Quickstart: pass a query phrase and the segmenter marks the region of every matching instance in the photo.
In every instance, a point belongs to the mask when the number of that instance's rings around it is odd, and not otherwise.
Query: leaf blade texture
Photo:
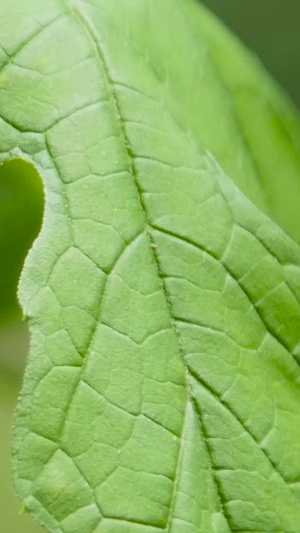
[[[34,164],[44,181],[46,204],[43,228],[26,262],[20,286],[20,300],[32,330],[31,355],[17,412],[14,446],[15,485],[28,510],[51,532],[144,533],[223,533],[233,531],[279,531],[297,533],[300,524],[299,467],[299,307],[300,249],[265,213],[277,220],[296,239],[295,208],[289,214],[279,211],[283,169],[293,142],[293,171],[286,178],[297,200],[297,117],[293,119],[293,132],[276,146],[280,186],[270,184],[273,155],[245,142],[255,124],[242,115],[236,80],[229,70],[227,85],[220,79],[225,60],[208,29],[207,14],[196,2],[120,1],[15,2],[1,7],[7,25],[3,28],[0,111],[1,115],[2,161],[17,156]],[[283,122],[292,115],[291,106],[264,77],[260,90],[256,84],[254,102],[271,101]],[[223,43],[239,64],[243,53],[226,34]],[[257,82],[257,68],[248,57],[250,76]],[[259,174],[254,164],[253,152],[260,166]]]

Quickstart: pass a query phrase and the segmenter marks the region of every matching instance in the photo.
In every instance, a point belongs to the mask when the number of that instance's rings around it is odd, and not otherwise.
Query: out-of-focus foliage
[[[34,239],[39,230],[42,218],[43,204],[43,192],[41,179],[33,166],[25,163],[18,159],[0,165],[0,284],[0,325],[15,318],[20,314],[17,299],[17,285],[24,258]]]
[[[256,52],[271,73],[290,95],[300,108],[300,63],[299,59],[300,41],[300,2],[296,0],[202,0],[204,4],[217,14],[220,19],[239,36],[249,48]]]
[[[0,530],[4,533],[40,533],[45,530],[34,521],[30,515],[23,515],[20,502],[16,497],[11,478],[11,453],[12,421],[14,408],[21,383],[21,375],[20,371],[14,372],[0,368],[0,429],[1,433],[0,446],[0,469],[1,473],[0,492],[0,511],[1,521]],[[27,347],[26,336],[22,337],[18,334],[15,328],[11,328],[10,331],[0,329],[0,354],[3,355],[4,340],[6,340],[6,347],[11,346],[11,353],[15,353],[19,351],[20,356],[22,351],[24,360],[24,351]]]
[[[21,383],[29,342],[27,324],[21,320],[21,312],[17,299],[17,286],[24,259],[41,226],[44,199],[41,179],[33,167],[17,159],[0,166],[0,430],[1,434],[0,447],[0,469],[1,473],[0,494],[0,509],[1,523],[0,528],[3,533],[40,533],[43,529],[28,515],[23,515],[20,503],[15,494],[12,482],[11,467],[11,446],[13,414]]]

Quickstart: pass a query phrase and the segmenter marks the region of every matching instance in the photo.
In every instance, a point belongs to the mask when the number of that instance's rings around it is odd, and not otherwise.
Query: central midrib
[[[143,215],[146,232],[146,234],[156,267],[158,277],[160,281],[161,289],[165,297],[173,330],[176,336],[180,353],[185,367],[185,357],[178,329],[177,329],[172,308],[171,300],[167,290],[160,266],[158,255],[156,251],[156,246],[151,234],[151,223],[143,197],[138,177],[138,173],[132,155],[133,151],[130,144],[122,118],[121,111],[114,88],[114,84],[111,78],[104,53],[98,41],[88,20],[84,17],[80,11],[72,7],[71,11],[76,18],[81,22],[97,50],[105,76],[106,83],[110,97],[115,113],[115,120],[119,123],[130,171],[136,188],[139,204]],[[172,495],[169,513],[166,523],[166,531],[171,531],[173,511],[174,511],[181,466],[184,444],[184,431],[186,424],[187,409],[189,400],[188,393],[189,386],[186,378],[185,388],[187,392],[186,399],[185,413],[183,419],[178,452],[176,464],[177,464],[174,478]]]
[[[135,167],[134,160],[131,154],[130,143],[125,130],[124,122],[121,117],[121,113],[113,82],[110,75],[106,59],[103,51],[90,23],[80,11],[73,6],[69,5],[67,0],[61,0],[63,6],[67,8],[71,16],[81,23],[84,29],[96,49],[105,77],[106,84],[110,98],[115,114],[115,120],[119,123],[129,167],[136,189],[137,195],[144,221],[146,234],[153,257],[162,291],[166,300],[169,311],[172,328],[176,336],[180,353],[186,370],[185,375],[186,387],[186,398],[185,413],[183,419],[177,458],[176,463],[176,469],[174,477],[172,494],[169,512],[166,522],[166,527],[161,530],[171,532],[173,514],[177,493],[177,488],[180,475],[182,457],[184,446],[184,431],[187,419],[187,408],[190,401],[188,392],[189,386],[186,378],[188,370],[185,364],[185,359],[180,337],[173,314],[171,301],[165,284],[156,251],[156,247],[151,234],[151,224],[148,215],[146,206],[143,200],[142,193],[137,175],[137,171]],[[77,384],[73,392],[71,400],[68,407],[69,412],[76,390],[81,382],[83,373],[87,363],[87,353],[78,378]],[[97,328],[97,324],[95,324],[95,330],[90,339],[88,350],[93,341],[94,334]],[[67,417],[67,413],[60,431],[62,434]]]

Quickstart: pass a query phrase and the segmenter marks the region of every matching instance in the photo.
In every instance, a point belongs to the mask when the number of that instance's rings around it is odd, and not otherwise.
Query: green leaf
[[[274,82],[266,73],[256,57],[251,56],[217,19],[213,18],[206,10],[195,9],[194,15],[203,37],[207,40],[212,57],[219,70],[220,81],[228,88],[236,114],[237,126],[252,159],[256,177],[259,179],[265,202],[260,207],[271,216],[296,240],[300,242],[299,213],[300,183],[299,177],[300,171],[300,128],[299,115],[294,106],[286,97],[280,88],[274,86]],[[231,159],[226,160],[220,152],[220,159],[226,169],[237,184],[257,204],[257,199],[249,189],[249,182],[250,174],[246,174],[245,182],[230,166]]]
[[[152,533],[299,532],[300,515],[300,426],[299,422],[300,380],[300,248],[265,213],[278,221],[296,239],[300,231],[294,227],[299,195],[299,122],[290,105],[247,55],[194,0],[88,0],[14,0],[1,5],[0,125],[2,161],[17,157],[32,163],[43,179],[46,203],[43,228],[25,263],[19,297],[31,328],[31,354],[16,419],[14,443],[14,482],[26,508],[52,533]],[[282,202],[283,175],[288,193],[288,209]],[[246,86],[247,99],[241,97],[240,78]]]

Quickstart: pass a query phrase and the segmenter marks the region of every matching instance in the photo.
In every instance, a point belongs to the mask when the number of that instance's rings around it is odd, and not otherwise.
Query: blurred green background
[[[234,31],[249,48],[258,54],[267,69],[284,88],[300,109],[300,0],[202,0],[203,4],[210,8],[226,25]]]
[[[43,195],[41,180],[32,167],[17,160],[6,164],[0,167],[0,393],[0,470],[1,474],[0,491],[0,533],[38,533],[44,531],[28,516],[20,514],[21,504],[15,497],[11,479],[10,462],[13,413],[20,387],[29,344],[29,337],[26,323],[22,321],[22,315],[17,303],[16,294],[18,279],[26,253],[39,231],[42,219]],[[253,50],[260,56],[264,64],[300,107],[300,0],[203,0],[204,4],[210,8]]]

